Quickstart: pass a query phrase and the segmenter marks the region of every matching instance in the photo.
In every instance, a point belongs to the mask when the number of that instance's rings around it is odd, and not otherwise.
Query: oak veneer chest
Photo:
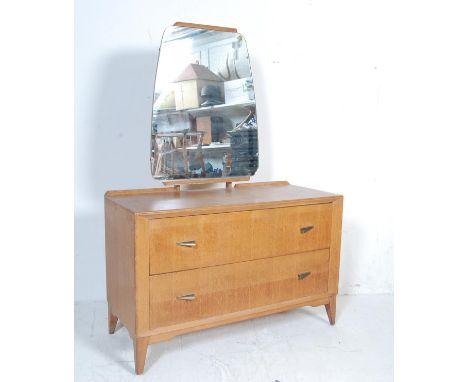
[[[237,184],[234,188],[182,191],[178,187],[107,192],[105,198],[107,290],[109,314],[109,333],[114,333],[118,319],[125,325],[134,341],[135,368],[137,375],[143,372],[148,345],[185,333],[305,306],[325,305],[330,323],[334,325],[339,268],[343,196],[290,185],[286,182]]]

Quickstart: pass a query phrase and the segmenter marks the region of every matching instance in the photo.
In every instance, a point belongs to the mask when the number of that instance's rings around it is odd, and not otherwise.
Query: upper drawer
[[[158,219],[150,220],[150,274],[156,274],[250,260],[325,248],[329,248],[331,229],[331,204],[312,205],[225,213]]]

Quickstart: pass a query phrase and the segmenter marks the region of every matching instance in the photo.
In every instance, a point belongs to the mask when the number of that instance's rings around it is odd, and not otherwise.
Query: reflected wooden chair
[[[152,173],[156,176],[166,176],[188,178],[190,177],[190,160],[188,150],[189,147],[196,147],[194,160],[200,163],[202,178],[206,175],[203,152],[202,148],[204,132],[191,132],[186,131],[180,132],[157,133],[152,136],[152,142],[151,146],[152,154],[152,163],[151,161]],[[179,158],[183,159],[182,160],[183,173],[178,170],[176,165]]]

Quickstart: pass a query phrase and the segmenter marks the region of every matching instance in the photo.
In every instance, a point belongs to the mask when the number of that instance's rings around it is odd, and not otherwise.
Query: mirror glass
[[[160,49],[154,92],[151,137],[151,170],[154,178],[163,180],[176,179],[216,178],[253,175],[258,167],[258,132],[254,87],[246,41],[239,33],[175,26],[165,29]]]

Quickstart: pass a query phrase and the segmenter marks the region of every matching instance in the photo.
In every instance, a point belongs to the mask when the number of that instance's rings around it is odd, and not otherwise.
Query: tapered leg
[[[329,297],[329,303],[325,305],[326,310],[330,324],[330,325],[334,325],[335,324],[336,308],[336,295]]]
[[[140,338],[134,338],[134,352],[135,370],[136,374],[142,374],[144,370],[145,363],[148,344],[148,338],[142,337]]]
[[[109,334],[114,334],[118,320],[118,317],[114,315],[113,314],[109,305],[108,306],[108,324]]]

